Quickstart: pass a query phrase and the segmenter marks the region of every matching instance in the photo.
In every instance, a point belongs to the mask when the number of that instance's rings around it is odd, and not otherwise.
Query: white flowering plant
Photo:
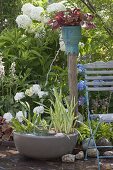
[[[31,113],[30,107],[28,103],[26,101],[25,103],[21,102],[22,105],[25,110],[21,111],[20,111],[17,113],[15,118],[13,117],[11,121],[12,122],[12,126],[14,130],[15,131],[21,133],[39,135],[47,135],[48,130],[48,126],[46,121],[43,117],[42,119],[42,115],[44,112],[44,107],[42,106],[38,106],[33,109],[33,113]]]
[[[30,86],[23,92],[17,92],[14,97],[15,103],[15,110],[17,113],[17,110],[20,110],[22,105],[20,105],[21,102],[25,102],[29,103],[29,104],[31,108],[31,110],[35,110],[33,109],[37,106],[36,105],[35,101],[40,102],[45,104],[44,101],[45,103],[45,98],[47,98],[48,94],[48,92],[42,90],[40,85],[38,84],[34,84]]]
[[[31,27],[32,23],[32,20],[41,21],[41,13],[45,10],[41,7],[37,7],[33,5],[30,3],[25,3],[22,7],[21,9],[22,13],[21,15],[17,16],[16,20],[16,24],[17,23],[19,28],[27,29]]]
[[[43,101],[44,103],[44,96],[45,98],[48,94],[48,92],[42,91],[40,85],[38,84],[34,84],[27,89],[26,90],[25,92],[17,92],[14,97],[15,103],[14,107],[16,108],[16,113],[17,114],[8,112],[3,115],[3,117],[7,123],[11,122],[13,127],[16,132],[25,133],[34,133],[41,134],[41,132],[46,132],[47,128],[47,124],[45,119],[42,119],[43,116],[42,115],[44,112]],[[28,103],[30,100],[30,104]],[[38,104],[41,103],[41,105]]]

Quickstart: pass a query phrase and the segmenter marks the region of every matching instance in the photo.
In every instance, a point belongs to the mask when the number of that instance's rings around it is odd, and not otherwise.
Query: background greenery
[[[43,6],[47,6],[47,0],[1,0],[0,3],[0,51],[3,57],[5,68],[6,75],[5,78],[0,85],[0,112],[3,113],[9,111],[11,104],[13,105],[13,96],[16,92],[20,91],[25,90],[27,86],[34,83],[38,83],[42,85],[45,89],[49,91],[53,86],[62,88],[64,94],[68,96],[67,67],[67,58],[64,52],[59,51],[59,52],[50,72],[47,87],[45,84],[50,65],[54,58],[59,48],[59,31],[53,31],[47,27],[45,27],[45,34],[36,38],[34,33],[27,33],[20,29],[18,29],[15,20],[17,15],[21,13],[21,7],[25,2],[29,2],[37,5],[39,4]],[[67,0],[71,4],[77,4],[77,6],[81,8],[82,11],[86,12],[90,12],[94,14],[95,18],[96,29],[92,30],[82,30],[82,37],[81,42],[85,44],[80,46],[80,53],[78,57],[78,63],[84,64],[84,63],[97,61],[98,60],[108,61],[113,59],[113,19],[113,0]],[[16,62],[16,79],[12,79],[9,75],[9,69],[12,62]],[[80,108],[80,112],[81,110],[84,115],[85,110],[84,108]],[[38,32],[37,24],[35,27]]]

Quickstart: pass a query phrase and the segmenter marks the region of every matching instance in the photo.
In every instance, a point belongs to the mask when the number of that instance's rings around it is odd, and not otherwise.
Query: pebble
[[[68,162],[73,163],[75,160],[75,155],[71,154],[67,154],[63,156],[62,157],[62,162]]]
[[[97,145],[100,146],[112,146],[112,144],[109,140],[104,137],[102,137],[97,141]]]
[[[84,153],[85,152],[81,151],[79,153],[75,155],[75,158],[79,160],[84,159]]]
[[[89,142],[90,139],[89,148],[90,147],[94,147],[95,145],[94,140],[92,138],[91,141],[90,138],[87,138],[83,140],[82,145],[83,150],[86,150],[88,146],[88,142]]]
[[[97,157],[97,151],[99,154],[99,151],[95,148],[91,148],[93,149],[88,149],[88,152],[87,153],[89,157]]]
[[[107,164],[109,163],[105,164],[102,164],[101,166],[102,170],[113,170],[113,164]]]
[[[113,156],[113,151],[105,151],[103,155],[106,156]]]

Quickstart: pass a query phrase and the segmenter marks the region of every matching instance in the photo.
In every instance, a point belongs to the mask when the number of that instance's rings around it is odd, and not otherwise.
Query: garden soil
[[[7,146],[6,144],[2,144],[1,146],[0,144],[0,170],[98,170],[97,166],[97,162],[95,158],[87,160],[89,161],[80,160],[76,160],[75,163],[62,163],[61,160],[53,160],[49,161],[43,160],[37,160],[29,158],[24,157],[20,155],[13,145]],[[110,160],[102,160],[102,165],[101,170],[112,170],[113,168],[113,159],[108,159]],[[32,145],[31,146],[32,148]]]

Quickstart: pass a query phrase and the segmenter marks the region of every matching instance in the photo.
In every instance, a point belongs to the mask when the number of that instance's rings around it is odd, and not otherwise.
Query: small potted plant
[[[62,98],[62,93],[60,90],[59,94],[54,88],[53,93],[54,98],[49,102],[51,103],[50,108],[48,108],[42,104],[38,102],[41,105],[34,108],[36,109],[33,109],[33,113],[31,113],[30,105],[26,102],[20,102],[24,108],[20,115],[16,115],[16,117],[13,117],[11,121],[12,122],[12,126],[14,130],[14,141],[17,149],[22,155],[34,158],[43,159],[58,158],[65,154],[71,153],[73,150],[75,146],[77,141],[78,133],[76,129],[76,118],[74,115],[74,109],[75,107],[71,101],[70,105],[67,100]],[[44,112],[48,114],[48,118],[44,117],[43,112]]]

